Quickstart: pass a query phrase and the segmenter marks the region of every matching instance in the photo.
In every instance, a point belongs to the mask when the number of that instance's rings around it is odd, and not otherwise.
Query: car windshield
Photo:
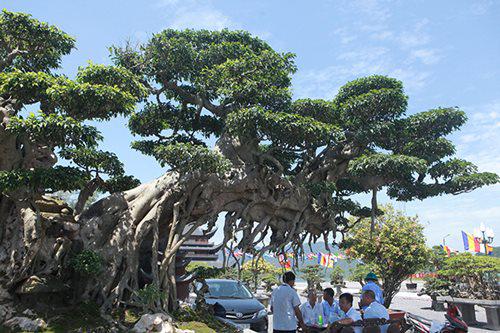
[[[209,288],[206,297],[209,298],[226,298],[243,299],[247,299],[252,298],[252,294],[247,287],[240,282],[236,281],[206,281]]]

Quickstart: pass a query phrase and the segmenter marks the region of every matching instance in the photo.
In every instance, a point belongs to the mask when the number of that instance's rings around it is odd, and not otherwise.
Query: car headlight
[[[259,313],[258,311],[254,317],[257,318],[259,318],[267,316],[267,310],[265,309],[260,310]]]

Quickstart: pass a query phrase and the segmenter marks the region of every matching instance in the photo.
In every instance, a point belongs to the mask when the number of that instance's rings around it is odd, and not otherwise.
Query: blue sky
[[[477,164],[482,171],[500,172],[500,2],[492,0],[463,1],[455,0],[441,1],[365,0],[281,1],[257,0],[249,1],[153,0],[149,1],[115,0],[32,1],[3,0],[1,6],[9,10],[28,12],[36,18],[58,26],[77,39],[77,50],[64,58],[62,71],[70,76],[89,60],[99,63],[109,63],[107,47],[122,44],[127,40],[138,42],[147,40],[148,36],[165,28],[245,29],[268,41],[276,50],[296,53],[296,62],[299,69],[294,78],[294,97],[332,98],[343,83],[358,77],[373,74],[390,75],[403,81],[409,98],[409,114],[440,106],[457,106],[467,112],[469,121],[461,131],[451,136],[457,147],[458,155]],[[460,230],[472,231],[482,221],[500,237],[500,184],[458,196],[445,196],[395,205],[409,214],[418,214],[424,224],[429,244],[439,244],[444,235],[451,234],[446,240],[451,247],[462,250]],[[117,119],[96,125],[106,137],[102,149],[114,151],[126,165],[126,171],[145,182],[157,177],[165,171],[152,159],[130,149],[129,145],[133,138],[128,131],[125,119]],[[387,202],[389,198],[383,197],[380,201]]]

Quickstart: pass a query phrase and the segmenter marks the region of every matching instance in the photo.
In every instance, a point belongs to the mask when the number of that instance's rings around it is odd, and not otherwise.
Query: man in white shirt
[[[371,290],[367,290],[363,292],[361,300],[361,305],[364,307],[363,316],[364,319],[384,319],[389,320],[389,314],[387,309],[381,304],[376,301],[376,297],[375,293]],[[380,326],[381,333],[386,333],[388,328],[389,324]]]
[[[339,296],[339,305],[341,309],[345,314],[344,318],[343,318],[337,322],[346,326],[362,319],[361,315],[353,306],[353,295],[349,293],[345,293]],[[362,333],[362,327],[360,326],[353,326],[354,333]]]
[[[316,291],[312,290],[308,290],[308,301],[302,304],[300,308],[303,318],[305,325],[310,328],[315,327],[313,328],[323,327],[325,323],[324,318],[323,308],[321,304],[317,302],[317,298]]]
[[[271,296],[270,304],[273,315],[273,333],[295,333],[297,329],[297,322],[303,330],[307,331],[299,306],[301,302],[296,291],[293,287],[295,283],[295,274],[292,272],[286,272],[283,276],[283,281],[284,283],[274,290]]]

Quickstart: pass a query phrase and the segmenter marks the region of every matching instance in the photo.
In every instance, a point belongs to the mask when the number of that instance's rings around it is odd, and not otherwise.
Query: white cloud
[[[482,105],[471,107],[471,106],[463,108],[469,117],[469,120],[458,135],[458,143],[457,147],[458,153],[478,166],[481,171],[487,171],[500,173],[500,145],[494,143],[500,142],[500,100],[495,100]]]
[[[435,50],[431,49],[418,49],[411,51],[411,56],[415,59],[421,60],[423,64],[429,65],[437,63],[441,58],[441,56]]]
[[[159,0],[156,6],[167,9],[170,19],[168,23],[168,27],[176,29],[201,29],[220,30],[224,28],[229,28],[234,26],[234,24],[229,17],[213,6],[211,1],[191,0],[186,0],[182,1],[176,0]]]
[[[487,13],[492,5],[493,5],[493,1],[491,0],[480,0],[474,2],[470,5],[470,9],[473,14],[478,15],[483,15]]]

